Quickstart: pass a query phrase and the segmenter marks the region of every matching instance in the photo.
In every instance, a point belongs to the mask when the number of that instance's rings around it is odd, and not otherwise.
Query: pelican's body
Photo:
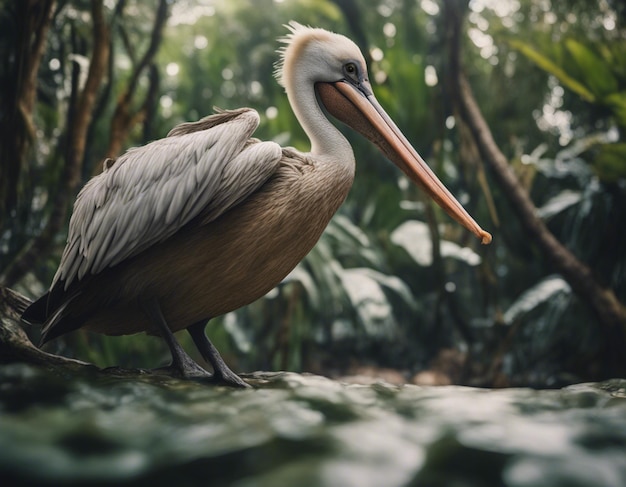
[[[205,320],[239,308],[261,297],[274,287],[296,266],[315,244],[331,218],[346,197],[354,177],[354,162],[336,164],[275,146],[266,151],[270,157],[265,160],[267,179],[240,203],[213,220],[214,209],[209,206],[171,236],[117,265],[100,271],[95,278],[83,277],[80,287],[81,296],[73,306],[72,314],[88,316],[82,327],[106,334],[126,334],[144,331],[156,331],[141,306],[141,300],[148,295],[156,297],[171,330],[175,332],[201,320]],[[252,110],[243,109],[227,123],[236,126],[243,120],[258,121],[258,115]],[[223,115],[214,115],[204,121],[219,120]],[[176,146],[184,143],[185,134],[182,139]],[[115,170],[116,163],[109,171]]]
[[[250,109],[221,112],[197,122],[179,125],[165,138],[127,152],[86,185],[77,198],[69,229],[67,246],[49,292],[24,312],[24,321],[43,324],[43,342],[81,327],[102,333],[115,335],[142,332],[160,334],[168,342],[176,366],[186,376],[199,372],[170,334],[187,327],[203,356],[212,363],[216,375],[234,385],[245,385],[228,369],[204,335],[205,321],[255,301],[277,285],[313,247],[349,191],[355,172],[354,154],[347,140],[328,120],[321,107],[366,136],[456,219],[486,242],[491,238],[473,221],[428,168],[377,103],[371,91],[362,54],[354,43],[343,36],[291,23],[279,75],[294,112],[311,141],[311,151],[305,154],[251,138],[260,121],[257,113]]]

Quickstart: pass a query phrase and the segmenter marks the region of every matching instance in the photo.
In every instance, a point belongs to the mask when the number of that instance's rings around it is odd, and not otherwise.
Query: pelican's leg
[[[245,382],[227,366],[216,348],[207,337],[205,333],[205,328],[208,321],[204,320],[188,327],[187,330],[191,336],[196,346],[204,359],[212,365],[214,371],[213,378],[214,381],[237,387],[251,387]]]
[[[159,305],[157,299],[151,299],[143,303],[144,310],[152,320],[158,327],[159,333],[166,343],[170,351],[172,358],[172,362],[169,367],[165,368],[184,378],[201,378],[212,377],[211,374],[204,369],[199,365],[189,356],[178,342],[171,331],[162,313]]]

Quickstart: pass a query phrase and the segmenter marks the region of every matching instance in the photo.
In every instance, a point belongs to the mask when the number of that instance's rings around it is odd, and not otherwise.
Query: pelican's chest
[[[259,192],[259,197],[269,196],[267,203],[280,214],[293,221],[299,215],[304,219],[308,219],[309,224],[315,222],[325,227],[346,198],[354,178],[354,164],[345,164],[319,160],[310,155],[284,149],[283,158],[278,170],[275,174]]]

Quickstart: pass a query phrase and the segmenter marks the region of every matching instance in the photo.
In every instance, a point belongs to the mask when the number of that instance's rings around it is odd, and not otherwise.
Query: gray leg
[[[157,300],[153,298],[143,303],[144,310],[154,323],[157,325],[159,333],[166,343],[170,351],[172,358],[172,362],[169,367],[165,367],[166,370],[171,371],[176,375],[186,378],[203,378],[212,377],[211,374],[201,367],[189,356],[178,342],[171,331],[162,313]]]
[[[205,328],[207,321],[202,321],[189,326],[187,329],[199,351],[205,360],[211,364],[214,370],[213,379],[215,382],[237,387],[251,387],[228,367],[215,347],[206,336],[205,332]]]

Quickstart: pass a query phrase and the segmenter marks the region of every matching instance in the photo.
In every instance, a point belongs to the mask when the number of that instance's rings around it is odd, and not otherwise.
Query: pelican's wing
[[[75,280],[113,266],[170,236],[201,212],[208,212],[213,220],[244,199],[262,185],[275,171],[281,159],[281,148],[276,143],[251,141],[250,137],[259,124],[259,115],[250,108],[213,115],[195,123],[179,125],[167,137],[128,151],[113,164],[105,164],[105,172],[89,181],[78,195],[70,222],[67,242],[60,265],[52,284],[62,283],[65,290]]]

